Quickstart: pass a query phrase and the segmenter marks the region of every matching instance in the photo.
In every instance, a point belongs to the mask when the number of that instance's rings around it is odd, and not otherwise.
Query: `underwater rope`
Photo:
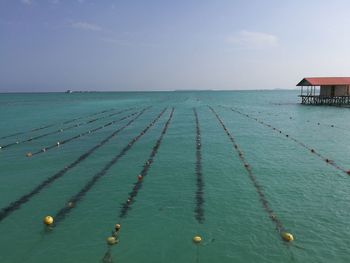
[[[116,120],[112,121],[107,123],[103,125],[89,130],[79,134],[63,140],[56,143],[52,145],[45,147],[42,149],[32,153],[31,154],[30,156],[32,156],[40,154],[48,151],[49,150],[57,147],[72,141],[76,139],[80,138],[86,135],[91,134],[97,131],[109,126],[113,124],[116,124],[137,114],[137,112],[135,112]]]
[[[319,126],[321,125],[327,127],[334,128],[350,132],[350,130],[346,128],[342,127],[332,124],[323,123],[317,122],[311,122],[318,125]],[[273,116],[278,116],[282,113],[278,113],[264,112],[265,114],[270,116],[275,115]],[[252,110],[249,112],[259,114],[263,114],[263,112],[254,110]],[[289,120],[298,120],[295,117],[291,116],[286,116],[284,117],[288,117]],[[219,106],[223,108],[227,108],[231,109],[230,107],[221,105]],[[235,110],[242,111],[240,110],[243,110],[236,107],[235,106]],[[311,123],[310,120],[306,120],[307,123]],[[302,121],[304,121],[303,119]]]
[[[251,167],[246,160],[241,149],[239,147],[231,133],[228,130],[220,117],[215,111],[212,107],[208,106],[212,112],[216,117],[227,135],[232,143],[234,148],[238,154],[239,158],[243,164],[246,171],[247,171],[249,178],[253,184],[253,185],[259,196],[259,199],[264,209],[273,223],[274,223],[277,231],[280,235],[282,239],[285,232],[285,229],[281,221],[279,220],[270,206],[268,201],[265,195],[262,190],[262,188],[258,182],[256,177],[253,173]]]
[[[256,118],[251,117],[249,114],[246,114],[236,109],[230,108],[231,110],[232,111],[237,113],[248,118],[256,121],[266,127],[267,127],[293,141],[300,146],[308,150],[313,154],[317,156],[325,162],[340,171],[347,174],[348,175],[350,175],[350,171],[340,166],[334,162],[334,161],[327,158],[309,146],[305,144],[301,141],[293,137],[279,129],[263,121]]]
[[[151,166],[161,144],[164,136],[166,133],[173,116],[173,114],[175,110],[173,107],[172,110],[166,123],[165,123],[160,136],[156,142],[153,148],[138,177],[137,176],[138,179],[133,188],[131,192],[129,193],[127,201],[122,205],[119,215],[119,219],[123,218],[127,216],[128,211],[131,207],[132,202],[137,195],[139,190],[141,189],[143,180],[146,175],[147,175],[148,171]],[[103,257],[102,260],[103,263],[108,263],[112,262],[111,245],[116,244],[118,241],[112,235],[112,241],[116,240],[117,242],[110,242],[108,237],[107,241],[108,243],[108,248]],[[116,233],[115,231],[111,233]]]
[[[150,168],[161,144],[164,136],[166,133],[173,116],[173,114],[175,110],[173,107],[172,110],[168,119],[164,126],[160,136],[157,141],[152,150],[149,157],[145,163],[143,167],[143,168],[139,174],[140,177],[139,177],[132,190],[129,194],[129,196],[126,202],[122,205],[119,216],[122,218],[126,217],[126,216],[128,212],[131,207],[132,203],[134,203],[134,200],[142,186],[144,177],[147,176],[148,171]]]
[[[70,120],[63,122],[63,124],[67,124],[72,122],[78,120],[88,117],[90,117],[105,113],[110,112],[116,110],[114,109],[107,109],[109,110],[105,110],[95,113],[92,114],[84,117],[85,116],[80,117]]]
[[[55,124],[51,124],[40,127],[39,128],[35,128],[31,130],[22,132],[19,132],[12,134],[0,137],[0,140],[12,137],[19,135],[21,135],[37,131],[45,129],[57,125],[56,122]],[[62,124],[66,124],[80,119],[90,117],[107,112],[114,110],[115,109],[109,109],[111,110],[106,110],[91,114],[92,115],[84,116],[77,118],[65,121],[66,122],[62,122]]]
[[[90,156],[94,152],[108,142],[112,138],[114,137],[123,130],[129,126],[142,115],[142,114],[151,107],[146,108],[141,110],[135,118],[131,119],[128,123],[121,127],[116,130],[86,152],[81,155],[74,161],[69,164],[62,169],[57,172],[40,183],[33,189],[29,192],[23,195],[16,200],[12,202],[7,206],[0,210],[0,222],[3,220],[13,212],[19,209],[23,204],[28,202],[31,198],[39,193],[43,189],[50,185],[59,178],[65,175],[68,171],[76,166]]]
[[[202,173],[202,163],[201,158],[202,160],[201,149],[201,133],[198,115],[196,110],[194,107],[193,111],[195,116],[196,128],[196,164],[195,168],[196,178],[197,189],[195,197],[196,197],[196,207],[194,211],[196,220],[200,223],[203,223],[204,219],[204,208],[203,210],[204,199],[203,195],[204,191],[203,189],[204,187],[204,183]]]
[[[64,131],[72,129],[89,123],[89,121],[85,122],[84,122],[72,125],[67,127],[61,128],[57,130],[45,133],[45,134],[38,135],[34,137],[31,137],[27,139],[21,140],[23,141],[18,141],[6,144],[0,147],[3,149],[5,149],[13,146],[16,145],[24,143],[29,142],[40,139],[47,136],[52,135],[63,132]],[[112,115],[116,115],[124,112],[130,109],[125,109],[127,110],[122,110],[115,113]],[[105,117],[101,117],[100,119],[104,118]]]
[[[124,156],[142,136],[146,134],[149,129],[158,121],[167,109],[166,107],[159,113],[157,117],[153,120],[136,136],[131,140],[129,142],[116,156],[112,159],[98,172],[83,186],[80,191],[71,197],[67,203],[73,205],[67,205],[59,210],[54,217],[55,221],[54,226],[57,226],[58,223],[63,220],[68,213],[74,208],[75,208],[77,203],[83,198],[88,191],[90,191],[100,178],[104,176],[114,164],[116,164],[120,158]]]

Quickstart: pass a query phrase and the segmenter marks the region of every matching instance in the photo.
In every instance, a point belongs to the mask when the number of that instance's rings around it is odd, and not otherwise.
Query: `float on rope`
[[[115,224],[115,230],[118,231],[120,230],[121,226],[120,224]]]
[[[118,243],[118,241],[115,237],[111,236],[106,239],[108,240],[106,240],[108,245],[116,245],[114,244]]]
[[[197,244],[201,243],[202,239],[201,237],[197,235],[198,236],[194,236],[192,240],[193,242],[193,243]]]
[[[290,242],[294,240],[294,238],[292,234],[288,232],[283,232],[281,235],[282,239],[285,241]]]
[[[53,224],[54,220],[52,216],[45,216],[43,220],[43,223],[48,226]]]

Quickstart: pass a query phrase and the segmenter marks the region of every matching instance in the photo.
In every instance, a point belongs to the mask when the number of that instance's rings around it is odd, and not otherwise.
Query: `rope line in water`
[[[110,168],[118,162],[120,158],[124,156],[142,136],[146,134],[149,129],[158,121],[167,109],[166,107],[159,113],[157,117],[153,120],[136,136],[131,140],[129,142],[126,146],[97,173],[74,195],[71,197],[67,203],[68,205],[65,206],[58,211],[55,216],[55,221],[54,226],[57,226],[58,223],[62,221],[65,217],[72,209],[76,207],[77,203],[82,200],[82,199],[92,188],[98,181],[102,177],[108,172]]]
[[[262,190],[262,188],[259,184],[256,177],[253,173],[251,167],[246,160],[243,154],[243,152],[238,145],[235,139],[232,135],[228,130],[220,117],[212,107],[208,106],[212,112],[216,117],[227,135],[232,143],[235,150],[238,154],[239,158],[243,164],[246,171],[247,171],[249,178],[251,181],[255,189],[259,196],[259,199],[264,209],[273,223],[274,223],[277,231],[280,234],[285,231],[285,229],[281,221],[279,220],[270,206],[268,201],[265,195]]]
[[[27,131],[14,133],[14,134],[7,135],[0,137],[0,140],[12,137],[19,135],[21,135],[37,131],[45,129],[57,125],[56,122],[55,124],[51,124],[47,125]],[[105,110],[95,113],[94,113],[90,115],[77,118],[65,121],[66,122],[62,122],[62,124],[66,124],[80,119],[90,117],[107,112],[114,110],[115,109],[111,109],[109,110]]]
[[[6,144],[0,147],[3,149],[5,149],[13,146],[16,145],[24,143],[29,142],[40,139],[44,137],[45,137],[59,133],[60,133],[67,130],[73,129],[80,126],[87,124],[91,122],[91,120],[88,121],[66,127],[50,132],[48,132],[44,134],[38,135],[34,137],[31,137],[27,139],[21,140],[23,141],[18,141]],[[128,109],[124,110],[122,110],[115,113],[111,114],[113,116],[124,112],[130,110]],[[102,117],[97,119],[92,120],[95,121],[99,119],[105,118],[105,116]]]
[[[71,137],[67,139],[60,141],[52,145],[46,147],[42,149],[32,153],[32,156],[40,154],[46,152],[51,149],[58,147],[74,140],[82,137],[86,135],[91,134],[97,131],[109,126],[113,124],[116,124],[137,114],[137,112],[135,112],[116,120],[112,121],[102,125],[102,126],[97,127],[87,131]]]
[[[126,124],[112,133],[104,139],[87,151],[80,156],[74,161],[69,164],[62,169],[57,172],[40,183],[33,189],[29,192],[23,195],[19,198],[0,210],[0,222],[10,215],[14,211],[19,209],[22,205],[26,203],[34,196],[40,193],[40,191],[50,185],[59,178],[63,176],[70,170],[76,166],[87,158],[94,152],[108,142],[108,141],[130,125],[141,116],[144,112],[151,107],[146,108],[141,110],[136,117],[132,119]]]
[[[94,116],[108,112],[110,112],[116,109],[108,109],[110,110],[105,110],[95,113],[92,114],[84,117],[85,116],[80,117],[70,120],[63,122],[63,124],[67,124],[75,121],[78,120],[88,117],[90,117]]]
[[[143,168],[138,177],[138,181],[134,184],[134,186],[132,190],[129,194],[128,200],[123,204],[120,211],[119,216],[120,219],[127,216],[128,210],[130,209],[135,197],[137,196],[139,190],[141,189],[144,178],[147,174],[149,169],[151,166],[153,162],[154,157],[155,157],[162,142],[163,138],[166,133],[173,116],[173,114],[175,110],[173,107],[172,110],[166,123],[165,123],[160,136],[153,147],[148,159],[147,160],[144,165]],[[103,257],[102,260],[103,263],[108,263],[112,262],[111,246],[109,244],[108,248]],[[112,233],[115,233],[115,230],[113,230]]]
[[[204,198],[203,196],[204,192],[204,183],[202,173],[202,165],[201,144],[201,133],[198,115],[196,109],[194,108],[193,110],[195,118],[196,126],[196,166],[195,164],[196,181],[197,189],[195,197],[196,197],[196,207],[194,211],[196,220],[200,223],[204,223],[204,208],[203,210]]]
[[[313,122],[307,119],[306,121],[307,123],[316,124],[319,126],[322,126],[320,125],[327,127],[334,128],[350,132],[350,130],[346,128],[336,125],[327,123]],[[255,111],[251,111],[249,112],[254,112],[260,114],[266,114],[270,116],[280,116],[280,113],[275,113],[267,112]],[[295,117],[291,116],[285,116],[289,118],[287,119],[294,120],[298,120]],[[235,108],[236,110],[240,111],[242,110],[236,107]],[[230,107],[224,106],[220,106],[224,108],[228,108]],[[306,122],[303,120],[302,120],[302,121]]]
[[[162,142],[163,138],[167,131],[175,110],[173,107],[172,110],[168,119],[164,126],[160,136],[155,144],[152,149],[152,150],[139,175],[138,181],[135,183],[133,188],[131,192],[129,192],[129,196],[126,202],[122,205],[119,216],[122,218],[126,217],[128,212],[131,207],[132,203],[136,202],[134,200],[142,186],[144,178],[147,174],[151,166],[160,146]]]
[[[306,149],[311,153],[315,155],[325,162],[326,163],[332,166],[336,169],[348,175],[350,175],[350,170],[347,170],[334,162],[334,161],[328,158],[327,158],[318,152],[313,148],[305,144],[301,141],[293,137],[279,129],[263,121],[242,112],[236,109],[230,108],[231,110],[232,111],[252,120],[256,121],[264,126],[269,128],[276,132],[293,141],[298,145]]]

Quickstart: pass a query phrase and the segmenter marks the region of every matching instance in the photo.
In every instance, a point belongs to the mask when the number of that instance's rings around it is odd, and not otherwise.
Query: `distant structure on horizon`
[[[310,78],[304,78],[296,85],[301,87],[301,94],[298,96],[301,97],[301,104],[314,104],[318,105],[322,104],[327,105],[339,105],[350,104],[350,77],[312,77]]]
[[[69,94],[74,92],[72,90],[68,90],[64,93],[68,93]]]

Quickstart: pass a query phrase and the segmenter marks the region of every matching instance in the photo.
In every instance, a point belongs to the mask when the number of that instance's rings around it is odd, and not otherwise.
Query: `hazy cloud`
[[[253,49],[261,49],[274,47],[278,46],[278,37],[274,35],[261,32],[254,32],[243,30],[234,35],[228,37],[227,40],[229,43],[234,45],[240,48]]]
[[[134,42],[129,41],[125,40],[110,38],[101,38],[100,40],[104,42],[113,44],[123,46],[127,46],[144,47],[160,47],[159,45],[150,43]]]
[[[77,29],[92,31],[100,31],[103,29],[100,26],[93,24],[85,22],[75,22],[71,24],[71,27]]]
[[[32,0],[21,0],[22,5],[23,4],[30,5],[32,4]]]
[[[129,43],[128,43],[124,40],[109,38],[101,38],[100,40],[104,42],[111,43],[119,45],[129,45]]]

